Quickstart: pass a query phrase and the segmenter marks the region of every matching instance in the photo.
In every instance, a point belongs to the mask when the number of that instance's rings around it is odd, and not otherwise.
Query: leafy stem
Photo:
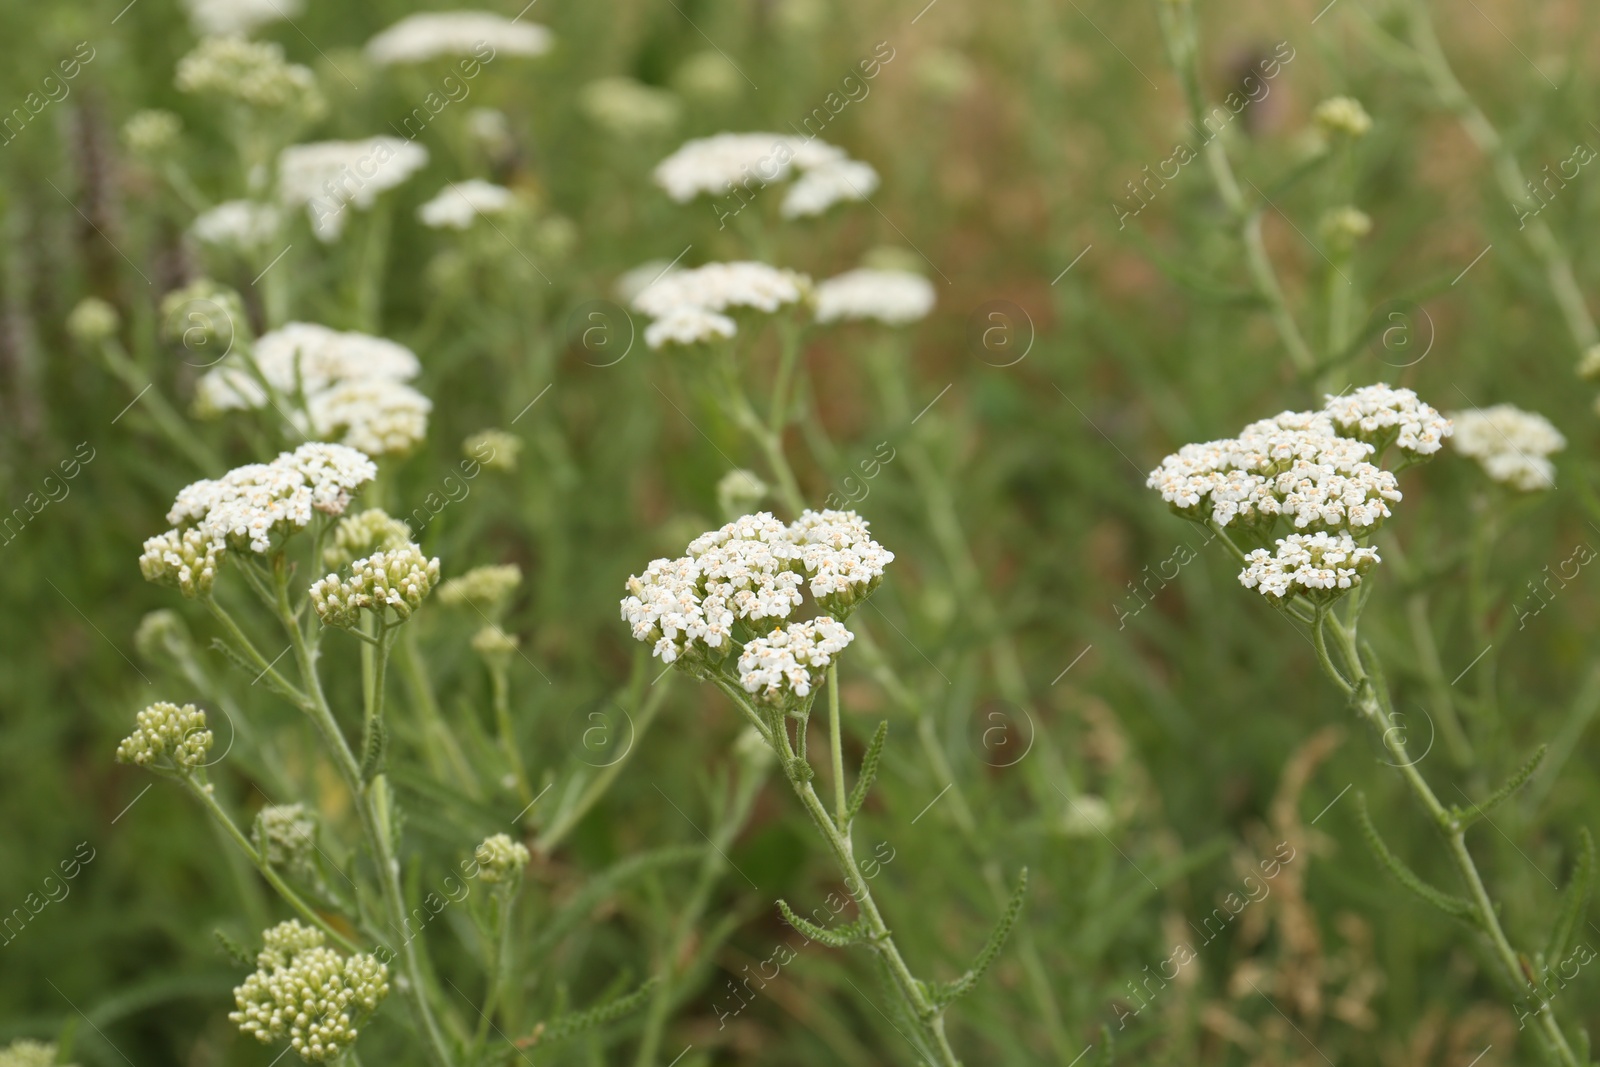
[[[1390,705],[1386,682],[1369,671],[1370,648],[1364,657],[1353,627],[1346,627],[1332,611],[1319,610],[1313,630],[1321,665],[1350,698],[1359,713],[1380,732],[1382,742],[1391,753],[1414,798],[1427,813],[1445,841],[1451,860],[1469,894],[1472,921],[1484,932],[1502,977],[1513,989],[1538,996],[1524,970],[1517,951],[1511,945],[1465,839],[1467,824],[1456,811],[1442,804],[1407,752],[1403,731],[1397,727]],[[1539,1011],[1538,1024],[1544,1044],[1563,1067],[1583,1067],[1551,1012]],[[1330,633],[1344,667],[1341,673],[1327,653],[1327,637]]]

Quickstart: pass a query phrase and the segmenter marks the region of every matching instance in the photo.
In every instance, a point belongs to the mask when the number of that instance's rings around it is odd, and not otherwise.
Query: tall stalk
[[[1411,794],[1444,839],[1451,861],[1468,893],[1469,920],[1484,934],[1502,979],[1510,988],[1538,998],[1537,1027],[1547,1051],[1564,1067],[1587,1067],[1577,1056],[1555,1018],[1504,931],[1498,913],[1465,840],[1470,818],[1441,802],[1408,753],[1403,731],[1396,727],[1388,685],[1380,678],[1374,678],[1367,664],[1371,650],[1362,651],[1358,644],[1356,610],[1344,622],[1331,610],[1319,609],[1313,623],[1313,637],[1320,665],[1366,721],[1380,734]],[[1330,634],[1337,663],[1328,649]]]

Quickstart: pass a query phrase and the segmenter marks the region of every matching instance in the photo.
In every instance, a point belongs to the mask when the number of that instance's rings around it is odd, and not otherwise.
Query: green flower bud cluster
[[[213,733],[208,729],[205,713],[191,704],[179,706],[166,702],[158,702],[137,713],[135,730],[118,745],[116,761],[148,767],[165,756],[177,768],[191,768],[202,765],[213,743]]]
[[[447,606],[461,606],[472,607],[491,617],[496,617],[521,582],[522,576],[520,568],[514,564],[477,567],[442,584],[439,590],[440,602]]]
[[[531,859],[528,848],[503,832],[485,839],[477,848],[474,855],[480,869],[479,877],[483,882],[491,884],[510,882],[518,878]]]
[[[243,1031],[265,1044],[287,1038],[295,1052],[306,1062],[320,1062],[338,1059],[352,1046],[359,1034],[358,1027],[388,993],[387,966],[368,953],[343,957],[324,944],[324,934],[292,919],[263,933],[264,950],[257,956],[257,969],[234,991],[237,1009],[228,1016]]]
[[[379,551],[389,551],[403,547],[411,540],[409,527],[403,521],[393,518],[380,508],[371,508],[354,515],[342,518],[334,532],[334,543],[323,550],[324,564],[335,569],[347,566],[355,560]]]
[[[437,558],[428,559],[415,544],[407,544],[397,549],[377,552],[351,564],[351,577],[342,579],[337,573],[328,575],[311,585],[310,594],[314,609],[325,625],[348,629],[359,625],[362,611],[371,611],[381,619],[386,609],[392,609],[401,621],[408,619],[431,591],[438,579],[439,565]]]
[[[139,562],[141,571],[146,581],[176,587],[187,598],[210,596],[218,568],[225,558],[226,550],[224,543],[207,535],[197,528],[181,531],[174,529],[145,540]]]

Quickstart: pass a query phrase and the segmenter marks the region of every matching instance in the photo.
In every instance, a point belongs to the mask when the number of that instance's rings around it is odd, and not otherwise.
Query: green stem
[[[534,797],[518,746],[509,707],[509,683],[504,662],[489,664],[492,692],[492,701],[499,740],[515,781],[518,793],[523,803],[531,803]]]
[[[1443,106],[1452,111],[1475,144],[1489,158],[1494,178],[1513,210],[1539,209],[1538,203],[1527,191],[1528,183],[1514,153],[1456,77],[1438,39],[1426,0],[1409,0],[1410,39],[1421,68]],[[1543,218],[1534,213],[1523,219],[1522,231],[1530,249],[1540,261],[1555,300],[1572,339],[1580,355],[1600,341],[1600,335],[1575,276],[1570,259]]]
[[[211,614],[219,621],[242,655],[261,671],[259,677],[265,677],[287,698],[303,710],[310,712],[313,706],[311,699],[279,673],[274,665],[263,656],[229,613],[209,595],[201,599]]]
[[[410,627],[404,627],[399,642],[399,663],[427,742],[423,747],[436,774],[444,778],[444,764],[448,764],[458,785],[473,799],[480,799],[477,774],[467,759],[458,739],[445,721],[438,705],[431,680],[417,645],[415,633]]]
[[[831,851],[841,874],[857,905],[868,943],[886,965],[896,988],[944,1067],[961,1067],[944,1033],[943,1012],[929,1000],[924,984],[914,977],[898,948],[854,857],[849,831],[835,824],[809,780],[799,770],[801,762],[780,716],[773,719],[778,727],[772,734],[777,752],[791,786]],[[806,727],[803,719],[797,729],[802,732]]]
[[[303,683],[312,698],[308,710],[332,754],[336,766],[352,796],[374,859],[390,926],[403,936],[407,915],[398,862],[393,850],[392,815],[386,777],[378,774],[370,783],[363,783],[360,768],[330,708],[316,668],[316,658],[289,603],[287,570],[282,555],[275,558],[273,572],[278,616],[290,638]],[[432,1010],[416,937],[405,937],[399,951],[407,980],[403,985],[421,1022],[434,1067],[453,1067],[454,1059]]]
[[[727,867],[726,851],[747,821],[756,795],[765,782],[769,764],[762,755],[762,762],[750,762],[745,765],[732,799],[712,830],[696,882],[673,930],[662,967],[661,979],[652,995],[635,1061],[636,1067],[654,1067],[667,1024],[685,978],[692,969],[692,964],[680,968],[678,962],[688,951],[696,930],[710,903],[711,896]]]
[[[208,477],[216,477],[226,469],[217,454],[194,434],[188,424],[127,354],[116,339],[108,338],[100,345],[103,356],[112,372],[125,386],[136,394],[134,399],[146,408],[158,430]]]
[[[847,807],[842,748],[841,715],[837,662],[829,665],[827,676],[829,715],[829,731],[835,801],[835,822],[838,827],[848,830]]]
[[[630,756],[626,755],[601,769],[600,773],[586,788],[576,803],[565,809],[543,830],[532,846],[535,853],[544,857],[553,851],[571,830],[603,796],[627,764]],[[634,743],[629,751],[631,755],[663,706],[670,687],[671,677],[661,680],[636,711],[634,723]]]
[[[308,905],[255,848],[215,798],[212,785],[199,783],[191,773],[180,771],[182,781],[273,888],[296,912],[350,953],[361,952],[360,947],[332,926]]]
[[[1262,238],[1262,209],[1247,204],[1219,135],[1209,137],[1203,149],[1209,173],[1224,204],[1237,221],[1248,273],[1259,297],[1267,304],[1270,318],[1296,369],[1304,376],[1314,371],[1317,360],[1299,329]],[[1205,101],[1198,70],[1198,33],[1192,3],[1170,3],[1158,2],[1160,21],[1169,56],[1183,88],[1193,128],[1210,130],[1205,126]]]
[[[1392,755],[1412,794],[1445,839],[1454,866],[1470,894],[1475,920],[1489,942],[1492,954],[1510,988],[1538,993],[1524,972],[1519,957],[1502,928],[1497,908],[1490,897],[1465,840],[1466,829],[1453,812],[1441,803],[1408,754],[1402,730],[1397,729],[1386,703],[1386,694],[1380,694],[1362,662],[1354,632],[1345,628],[1332,612],[1320,612],[1316,628],[1319,651],[1325,670],[1331,670],[1320,633],[1324,628],[1331,630],[1352,685],[1335,670],[1330,675],[1348,692],[1359,713],[1379,731],[1382,742]],[[1537,1012],[1545,1043],[1565,1067],[1584,1067],[1573,1052],[1560,1026],[1549,1011]]]

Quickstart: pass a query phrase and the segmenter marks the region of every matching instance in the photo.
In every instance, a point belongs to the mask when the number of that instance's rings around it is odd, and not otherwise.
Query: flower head
[[[779,134],[778,133],[724,133],[688,141],[654,168],[654,180],[674,200],[684,204],[701,194],[723,195],[737,188],[783,181],[796,169],[802,172],[848,158],[842,150],[819,140]]]
[[[202,765],[213,743],[213,735],[208,727],[205,713],[191,704],[179,706],[166,702],[158,702],[137,713],[135,730],[119,744],[116,753],[117,761],[147,767],[159,763],[164,758],[175,768],[188,769]]]
[[[630,577],[621,609],[636,639],[651,643],[658,658],[700,672],[715,668],[726,655],[736,619],[764,629],[771,621],[788,619],[809,594],[819,607],[840,619],[848,615],[876,588],[894,555],[869,537],[866,523],[853,512],[807,511],[787,526],[765,511],[745,516],[692,540],[683,558],[654,560],[643,575]]]
[[[631,139],[662,135],[670,131],[678,122],[682,109],[678,99],[672,92],[626,77],[605,77],[590,82],[579,92],[579,107],[588,119],[603,130],[620,139]]]
[[[351,564],[349,578],[341,578],[337,573],[329,574],[311,585],[309,592],[314,609],[325,625],[349,629],[359,624],[362,611],[370,611],[382,619],[386,609],[392,609],[399,620],[404,622],[420,606],[438,580],[439,564],[437,558],[427,558],[415,544],[407,544],[397,549],[377,552]]]
[[[416,142],[390,136],[379,136],[357,141],[324,141],[286,147],[278,158],[279,196],[288,206],[305,206],[315,235],[325,243],[339,238],[347,218],[344,210],[347,205],[363,211],[372,208],[378,195],[401,184],[428,162],[428,150]]]
[[[303,6],[302,0],[185,0],[184,5],[189,14],[191,24],[198,35],[211,36],[248,34],[263,25],[300,14]]]
[[[1178,513],[1193,520],[1237,528],[1247,543],[1264,544],[1281,518],[1296,532],[1278,540],[1275,553],[1259,547],[1250,552],[1240,582],[1276,600],[1295,595],[1328,600],[1353,587],[1379,558],[1365,543],[1402,497],[1395,474],[1377,464],[1392,444],[1410,460],[1431,455],[1451,432],[1451,422],[1407,390],[1377,384],[1328,398],[1321,412],[1287,412],[1248,425],[1237,438],[1186,445],[1165,459],[1147,480]]]
[[[0,1067],[56,1067],[58,1060],[58,1050],[56,1044],[20,1039],[0,1050]]]
[[[498,615],[523,579],[521,569],[515,564],[475,567],[462,575],[444,582],[439,588],[440,603],[447,606],[471,607],[491,617]]]
[[[818,216],[838,202],[866,200],[879,186],[879,177],[875,169],[867,163],[842,158],[805,171],[787,191],[780,206],[781,217],[788,219]]]
[[[506,431],[490,428],[478,432],[465,439],[462,445],[463,455],[482,464],[484,468],[505,472],[516,471],[517,461],[523,446],[522,438]]]
[[[226,548],[222,541],[197,529],[179,530],[175,529],[145,540],[139,563],[141,571],[146,581],[177,587],[186,598],[209,596],[215,581],[216,573],[225,556]]]
[[[1313,120],[1318,127],[1330,135],[1342,135],[1353,139],[1362,137],[1370,130],[1372,120],[1358,100],[1348,96],[1336,96],[1327,99],[1318,104],[1313,113]]]
[[[307,398],[307,416],[311,433],[318,438],[332,439],[373,456],[409,454],[426,436],[428,415],[433,407],[430,399],[405,383],[376,378],[345,381]]]
[[[306,1062],[332,1061],[342,1056],[358,1038],[358,1027],[388,993],[387,967],[370,954],[343,956],[325,945],[322,932],[291,919],[263,933],[264,950],[257,956],[257,969],[234,992],[237,1009],[228,1016],[245,1034],[253,1035],[263,1044],[287,1038],[295,1052]]]
[[[124,124],[121,131],[123,143],[133,155],[149,158],[158,157],[172,149],[182,131],[182,121],[175,113],[162,109],[144,109],[134,113]]]
[[[383,66],[422,62],[442,57],[475,55],[482,59],[486,50],[491,59],[501,54],[530,57],[545,54],[552,46],[552,36],[544,26],[483,11],[455,10],[443,12],[426,12],[409,15],[368,40],[365,51],[370,61]]]
[[[498,833],[485,839],[475,850],[475,858],[479,866],[479,878],[486,883],[493,884],[514,881],[530,861],[530,853],[526,846],[504,833]]]
[[[254,251],[263,249],[276,238],[282,221],[281,212],[276,205],[246,200],[230,200],[217,205],[198,216],[191,225],[189,232],[203,244],[235,250]]]
[[[378,551],[386,551],[399,548],[411,541],[410,530],[406,523],[390,516],[383,509],[371,508],[354,515],[343,517],[334,530],[333,543],[324,549],[323,558],[325,565],[337,569],[346,566],[356,559]]]
[[[1528,492],[1550,489],[1555,485],[1555,468],[1547,457],[1565,448],[1567,439],[1543,416],[1505,403],[1487,408],[1455,413],[1450,417],[1455,427],[1453,446],[1459,452],[1476,460],[1491,479]]]
[[[316,323],[292,322],[260,336],[251,351],[259,373],[272,388],[287,397],[309,399],[342,383],[380,380],[394,382],[411,381],[422,367],[414,352],[397,342],[354,331],[340,331]],[[232,410],[266,407],[270,398],[250,370],[236,362],[226,361],[203,375],[197,386],[196,405],[206,415]]]
[[[335,516],[343,514],[353,493],[376,476],[376,468],[370,459],[355,449],[335,444],[308,443],[265,464],[252,464],[232,470],[219,479],[198,481],[181,490],[166,518],[181,530],[196,529],[205,539],[207,552],[211,542],[265,554],[274,535],[287,536],[309,525],[316,511]]]
[[[426,226],[436,229],[449,228],[466,231],[478,217],[505,214],[516,204],[516,196],[510,189],[478,179],[449,183],[431,199],[418,208],[418,218]]]
[[[810,279],[804,274],[752,261],[707,264],[697,268],[672,271],[660,277],[636,296],[633,302],[634,309],[660,319],[681,308],[690,307],[716,312],[747,308],[771,314],[801,301],[810,289]]]
[[[834,618],[825,616],[806,622],[795,622],[746,643],[738,661],[739,681],[744,690],[766,704],[789,708],[804,701],[823,680],[826,669],[833,660],[853,639],[853,634]]]
[[[303,876],[312,870],[317,824],[315,813],[298,803],[283,805],[267,805],[258,812],[253,827],[253,836],[257,850],[273,867]]]
[[[735,469],[726,473],[719,482],[717,488],[717,497],[720,510],[730,518],[750,513],[770,492],[768,485],[753,472],[743,469]]]
[[[935,293],[932,284],[923,276],[905,271],[859,268],[823,281],[816,286],[814,297],[818,322],[873,319],[891,325],[904,325],[924,318],[934,307]]]
[[[682,305],[671,308],[646,326],[644,337],[649,348],[658,349],[671,345],[684,346],[708,344],[715,340],[732,338],[738,331],[734,320],[723,314],[692,305]]]
[[[213,99],[230,99],[257,109],[287,112],[309,121],[319,117],[326,111],[326,104],[317,88],[315,78],[308,67],[286,62],[282,47],[276,43],[250,41],[240,35],[206,37],[177,63],[175,83],[180,91]]]
[[[1403,451],[1419,456],[1435,454],[1452,432],[1451,421],[1419,398],[1413,390],[1379,384],[1359,388],[1340,396],[1328,396],[1324,408],[1340,433],[1384,447],[1390,440]]]
[[[1309,535],[1295,534],[1277,540],[1277,550],[1256,549],[1246,555],[1246,567],[1238,575],[1242,585],[1256,590],[1273,602],[1299,593],[1315,601],[1328,601],[1359,584],[1364,574],[1380,561],[1376,549],[1359,545],[1349,534],[1321,532]]]
[[[96,297],[86,297],[77,304],[67,318],[66,325],[69,335],[81,344],[94,345],[114,335],[120,326],[120,317],[114,306]]]

